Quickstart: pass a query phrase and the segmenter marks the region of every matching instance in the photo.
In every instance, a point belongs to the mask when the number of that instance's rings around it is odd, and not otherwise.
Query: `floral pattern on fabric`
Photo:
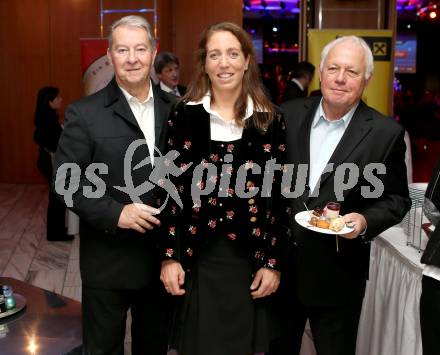
[[[263,197],[257,193],[250,198],[239,198],[235,190],[236,174],[242,164],[246,170],[253,169],[256,163],[263,169],[268,160],[273,159],[282,166],[285,161],[285,127],[282,115],[278,113],[266,131],[260,132],[252,127],[245,127],[241,140],[230,142],[221,142],[211,141],[209,137],[209,115],[201,105],[187,106],[180,102],[169,117],[168,126],[168,150],[175,150],[179,153],[174,162],[184,172],[178,177],[172,177],[172,181],[177,188],[184,205],[183,210],[171,198],[162,214],[164,218],[161,223],[169,233],[163,233],[160,242],[163,258],[167,259],[172,258],[179,260],[185,268],[191,267],[192,261],[200,248],[201,243],[207,243],[214,238],[227,238],[234,243],[241,240],[248,245],[254,256],[256,268],[263,267],[279,269],[279,257],[285,232],[281,227],[288,224],[286,220],[287,213],[285,200],[281,195],[281,183],[282,171],[275,171],[271,198]],[[261,191],[264,174],[256,175],[248,171],[244,187],[245,193]],[[205,175],[193,183],[200,192],[200,201],[193,201],[191,194],[192,172],[198,164],[205,169]],[[232,162],[223,167],[223,161],[226,154],[234,156]],[[216,166],[216,173],[212,175],[206,173],[209,164]],[[203,195],[202,191],[211,185],[215,187],[212,193]],[[227,187],[220,188],[225,174],[230,183]]]

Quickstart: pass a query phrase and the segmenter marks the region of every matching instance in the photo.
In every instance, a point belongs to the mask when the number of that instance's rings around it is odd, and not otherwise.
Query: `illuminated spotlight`
[[[273,27],[272,30],[274,32],[278,32],[278,28],[277,27]]]
[[[410,29],[411,27],[410,23],[409,25],[408,23],[407,28]]]
[[[417,16],[418,16],[420,20],[438,20],[439,16],[439,12],[437,4],[430,3],[426,6],[420,8],[417,12]]]
[[[36,343],[34,338],[32,336],[29,340],[28,346],[27,349],[29,352],[29,353],[33,355],[36,354],[37,348],[38,350],[38,345]]]

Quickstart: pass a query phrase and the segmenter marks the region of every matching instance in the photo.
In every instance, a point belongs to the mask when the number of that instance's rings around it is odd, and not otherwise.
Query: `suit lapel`
[[[238,156],[244,158],[252,158],[254,159],[258,156],[253,156],[256,151],[262,146],[263,140],[263,135],[257,130],[252,122],[253,118],[254,119],[253,115],[246,120],[244,125],[241,139],[239,145],[238,151]],[[254,115],[258,115],[258,112],[254,112]],[[262,162],[258,162],[259,164]]]
[[[318,106],[320,102],[320,99],[313,99],[311,100],[306,100],[304,104],[304,112],[301,116],[302,121],[300,122],[299,131],[298,129],[299,134],[297,138],[298,144],[299,159],[298,162],[300,164],[307,164],[308,167],[310,167],[310,137],[311,128],[314,116],[316,112]],[[302,202],[307,202],[310,191],[309,182],[310,168],[309,168],[307,172],[306,187],[300,201],[300,199],[296,200],[302,210],[303,207]]]
[[[329,163],[334,163],[334,168],[332,172],[321,175],[321,187],[324,183],[334,172],[337,166],[348,160],[349,156],[362,141],[371,130],[371,126],[369,122],[372,118],[365,109],[366,105],[361,101],[341,139],[329,160]]]
[[[165,123],[168,118],[170,112],[170,108],[171,100],[162,90],[157,88],[156,85],[150,85],[153,90],[154,98],[154,108],[155,130],[155,143],[157,147],[161,147],[163,142],[165,133],[164,129]]]
[[[310,133],[313,120],[315,114],[320,101],[316,99],[312,101],[308,100],[304,103],[304,109],[305,113],[302,121],[300,124],[298,141],[299,145],[298,149],[299,151],[300,163],[305,164],[310,164]]]
[[[108,92],[106,101],[105,106],[107,107],[111,107],[117,116],[121,117],[131,125],[135,126],[139,131],[141,131],[136,119],[130,108],[128,103],[119,87],[116,82],[114,77],[108,86]]]
[[[190,120],[189,125],[190,123],[191,128],[190,132],[192,132],[193,142],[192,142],[195,146],[195,151],[203,157],[209,157],[211,153],[211,139],[210,122],[210,118],[209,114],[204,109],[202,104],[197,105],[186,105],[186,109]]]
[[[131,125],[135,126],[143,136],[142,132],[134,115],[129,105],[122,92],[118,86],[115,79],[113,78],[108,87],[108,93],[105,105],[109,108],[111,106],[117,116],[121,117]],[[167,94],[156,88],[154,84],[149,88],[153,90],[154,100],[155,137],[155,142],[156,146],[160,146],[166,132],[164,132],[164,123],[168,118],[171,101]]]

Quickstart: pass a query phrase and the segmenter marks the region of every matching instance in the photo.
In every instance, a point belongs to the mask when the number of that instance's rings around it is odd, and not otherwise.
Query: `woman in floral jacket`
[[[169,150],[174,151],[174,162],[183,173],[172,180],[181,197],[183,208],[175,201],[170,200],[164,212],[162,249],[163,257],[161,279],[170,294],[183,296],[174,327],[172,346],[186,355],[224,354],[241,355],[267,351],[269,342],[276,332],[276,323],[271,317],[269,294],[276,292],[280,278],[280,259],[284,205],[281,195],[281,179],[285,150],[283,117],[273,106],[263,92],[251,40],[243,29],[233,23],[220,23],[206,29],[199,44],[195,76],[186,95],[169,117],[168,140]]]

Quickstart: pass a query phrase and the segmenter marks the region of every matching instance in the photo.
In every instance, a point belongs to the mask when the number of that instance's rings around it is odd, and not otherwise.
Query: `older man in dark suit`
[[[319,355],[351,355],[355,353],[357,330],[368,272],[370,247],[369,242],[380,233],[401,220],[410,206],[406,177],[404,131],[400,125],[366,105],[361,99],[364,90],[370,80],[373,68],[373,57],[370,49],[363,39],[353,36],[337,38],[324,48],[319,72],[323,96],[290,101],[283,105],[286,118],[288,147],[287,162],[294,165],[294,179],[299,176],[298,164],[306,164],[308,168],[304,193],[298,198],[290,200],[292,215],[305,210],[305,203],[309,209],[324,208],[329,201],[338,201],[344,220],[355,226],[351,232],[336,237],[311,231],[293,222],[289,265],[282,278],[282,284],[286,292],[283,307],[285,318],[282,355],[299,354],[305,322],[309,319],[315,345]]]
[[[67,109],[65,126],[56,155],[55,171],[59,170],[55,186],[60,195],[64,189],[64,177],[72,177],[70,184],[77,178],[79,188],[72,196],[72,209],[81,217],[80,240],[80,268],[83,285],[82,290],[83,329],[85,354],[123,354],[127,310],[131,308],[132,322],[132,354],[166,354],[166,334],[161,333],[162,315],[166,311],[160,307],[163,297],[159,283],[159,264],[156,250],[155,229],[160,223],[156,189],[146,184],[143,192],[134,189],[147,180],[153,168],[155,151],[163,149],[167,119],[174,97],[152,86],[149,75],[156,52],[154,39],[149,25],[144,18],[136,16],[126,16],[113,24],[109,38],[108,58],[115,70],[115,77],[104,89],[73,104]],[[62,174],[63,169],[70,164],[79,168],[80,173]],[[138,199],[133,201],[135,194]]]

